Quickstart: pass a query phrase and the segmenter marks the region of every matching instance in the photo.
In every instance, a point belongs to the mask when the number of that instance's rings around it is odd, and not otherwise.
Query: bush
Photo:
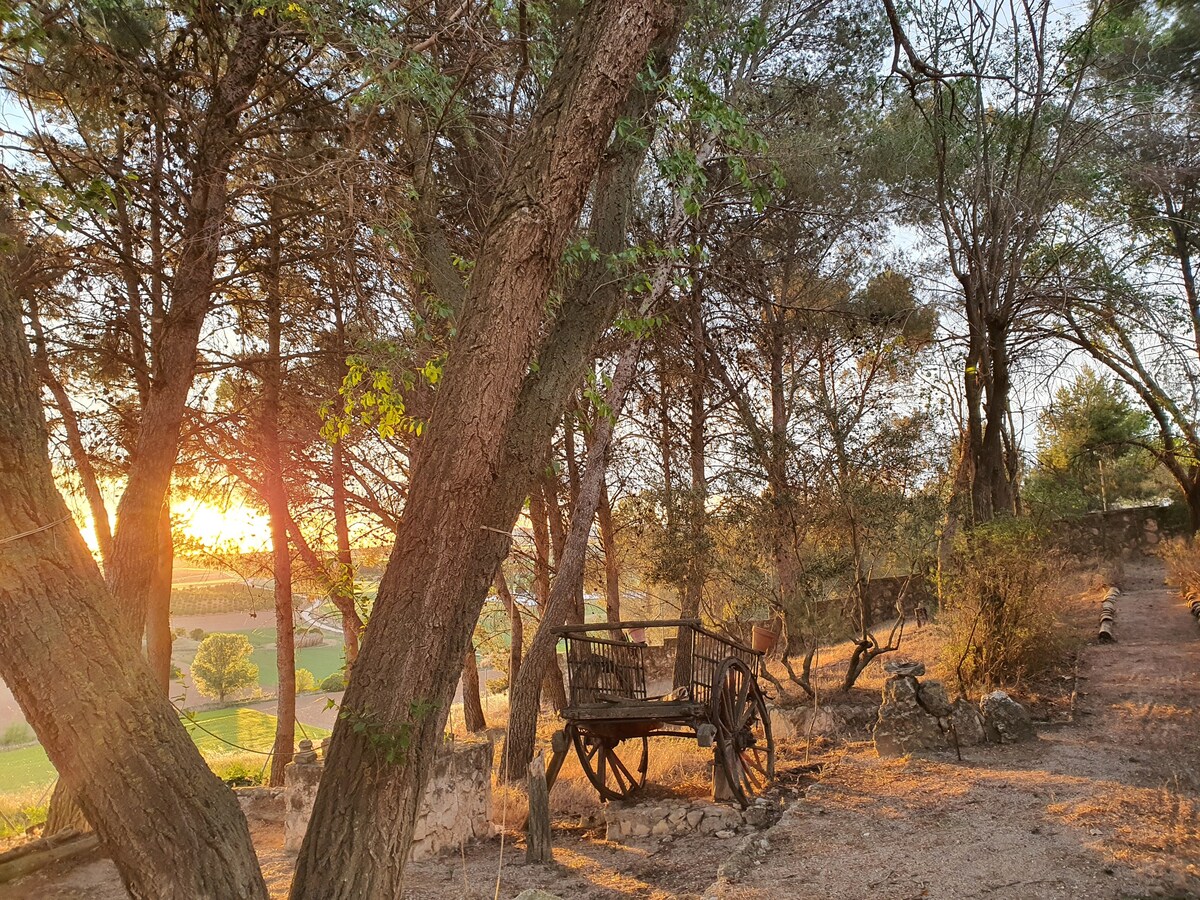
[[[296,670],[295,677],[297,693],[313,692],[316,688],[316,682],[315,677],[311,671],[304,668]]]
[[[333,692],[345,691],[346,686],[343,672],[336,672],[331,674],[321,681],[319,687],[320,691]]]
[[[203,641],[206,636],[205,631],[201,628],[194,628],[187,634],[191,639],[198,642]]]
[[[1200,549],[1193,538],[1178,538],[1166,542],[1160,546],[1158,554],[1167,566],[1167,584],[1184,595],[1193,594],[1200,595]]]
[[[247,637],[241,634],[214,633],[205,637],[198,648],[192,664],[191,674],[197,690],[203,695],[216,698],[223,703],[229,694],[257,684],[259,671],[257,666],[249,660],[254,649]]]
[[[0,735],[0,746],[8,746],[19,745],[33,742],[35,737],[30,727],[25,722],[14,722],[7,726]]]
[[[1041,534],[1027,519],[1002,519],[958,536],[950,566],[943,573],[943,617],[951,630],[946,649],[946,662],[957,674],[960,688],[965,694],[969,688],[990,689],[1019,682],[1052,666],[1064,648],[1054,588],[1063,574],[1060,556],[1046,547]]]

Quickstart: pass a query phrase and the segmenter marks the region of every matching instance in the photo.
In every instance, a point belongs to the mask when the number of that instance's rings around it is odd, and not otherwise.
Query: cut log
[[[64,832],[29,843],[5,853],[0,860],[0,885],[34,872],[48,865],[75,857],[99,847],[99,839],[94,833],[83,833],[75,832]]]
[[[1116,599],[1120,592],[1113,586],[1107,590],[1101,604],[1100,624],[1098,632],[1098,638],[1101,643],[1111,643],[1116,641],[1114,633],[1116,607]]]
[[[526,848],[526,864],[545,864],[553,861],[549,800],[549,790],[547,784],[545,762],[540,752],[529,765],[528,786],[529,813],[527,823]]]

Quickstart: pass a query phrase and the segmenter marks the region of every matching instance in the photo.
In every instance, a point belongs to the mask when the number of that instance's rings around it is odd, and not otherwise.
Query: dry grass
[[[847,666],[855,648],[854,642],[849,640],[820,648],[813,664],[812,679],[819,703],[829,705],[846,704],[855,705],[876,702],[888,675],[883,668],[884,663],[895,660],[912,660],[925,664],[928,679],[941,680],[951,691],[957,688],[954,661],[947,652],[951,637],[949,624],[935,611],[927,625],[918,629],[912,621],[906,624],[899,650],[879,657],[860,675],[854,689],[847,693],[840,693]],[[1061,700],[1071,689],[1063,683],[1063,676],[1071,672],[1080,646],[1092,636],[1099,617],[1099,604],[1108,588],[1119,583],[1123,573],[1120,561],[1086,561],[1061,571],[1053,586],[1053,610],[1057,623],[1058,650],[1054,662],[1044,674],[1006,686],[1036,704],[1053,696]],[[782,664],[775,660],[769,662],[769,670],[784,686],[786,693],[775,701],[783,706],[812,704],[812,700],[790,680]],[[884,644],[894,625],[894,619],[876,624],[871,632]],[[793,659],[793,667],[798,670],[800,660]]]
[[[1174,538],[1160,545],[1158,554],[1167,566],[1167,583],[1186,597],[1190,595],[1200,595],[1200,549],[1193,538]]]
[[[0,849],[4,849],[5,842],[15,839],[22,839],[29,830],[44,824],[52,786],[34,788],[0,795]]]

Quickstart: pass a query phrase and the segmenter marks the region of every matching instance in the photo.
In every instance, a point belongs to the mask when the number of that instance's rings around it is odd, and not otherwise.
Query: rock
[[[927,681],[919,685],[918,692],[921,706],[928,712],[937,717],[947,717],[952,713],[952,707],[942,683],[935,681]]]
[[[721,829],[723,830],[716,831],[714,836],[721,839],[727,839],[731,838],[735,836],[735,831],[727,829]]]
[[[811,735],[820,735],[828,737],[839,737],[844,729],[844,723],[838,715],[829,709],[821,708],[815,710],[810,706],[791,708],[771,708],[770,715],[772,733],[776,740],[805,740]]]
[[[663,819],[656,823],[651,830],[651,833],[656,836],[663,836],[669,834],[671,829],[670,824],[667,820]]]
[[[1009,743],[1034,739],[1036,735],[1031,718],[1027,710],[1003,691],[997,690],[984,696],[979,703],[985,730],[989,739],[999,743]]]
[[[885,682],[882,701],[874,731],[874,739],[877,752],[881,757],[894,757],[921,750],[941,750],[950,747],[947,735],[939,724],[938,719],[923,708],[918,701],[917,692],[920,688],[915,678],[906,676],[893,676]],[[928,694],[934,682],[930,682],[925,688]],[[932,696],[937,699],[938,695],[934,692]],[[944,698],[944,689],[940,696]]]
[[[982,717],[974,705],[963,697],[954,702],[950,718],[954,726],[960,746],[972,746],[987,743],[987,736]]]
[[[906,660],[894,660],[884,663],[883,667],[886,672],[892,675],[903,676],[921,676],[925,674],[926,670],[924,664],[918,661]]]
[[[686,823],[693,829],[697,828],[704,817],[704,813],[700,810],[692,810],[687,813],[686,818]]]

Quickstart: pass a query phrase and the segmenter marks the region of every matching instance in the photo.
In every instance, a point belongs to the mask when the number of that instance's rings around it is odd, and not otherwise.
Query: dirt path
[[[798,898],[1072,898],[1200,897],[1200,718],[1200,632],[1178,599],[1163,587],[1161,564],[1150,560],[1130,568],[1118,609],[1117,644],[1088,646],[1082,659],[1075,724],[1042,729],[1038,743],[966,750],[961,764],[950,755],[925,759],[879,760],[868,745],[849,748],[819,785],[813,786],[769,835],[767,856],[737,882],[719,881],[709,894],[722,900]]]

